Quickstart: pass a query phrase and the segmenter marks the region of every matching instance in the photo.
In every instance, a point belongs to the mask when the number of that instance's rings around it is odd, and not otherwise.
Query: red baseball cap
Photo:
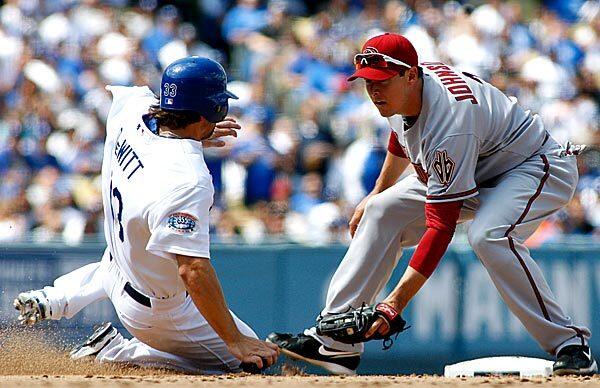
[[[412,43],[402,35],[391,33],[384,33],[384,34],[376,36],[366,41],[362,48],[361,54],[382,54],[399,62],[398,64],[390,63],[389,60],[385,61],[388,65],[384,67],[373,65],[366,63],[361,66],[357,66],[357,69],[352,76],[348,78],[348,81],[352,81],[358,78],[362,78],[375,81],[382,81],[390,78],[398,74],[398,67],[412,67],[418,65],[418,55]]]

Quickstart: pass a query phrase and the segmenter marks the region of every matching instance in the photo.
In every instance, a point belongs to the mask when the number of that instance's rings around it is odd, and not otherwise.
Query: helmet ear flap
[[[228,96],[222,96],[222,98],[206,98],[201,102],[202,106],[198,111],[206,120],[212,123],[216,123],[224,120],[228,112],[229,107],[228,102]]]

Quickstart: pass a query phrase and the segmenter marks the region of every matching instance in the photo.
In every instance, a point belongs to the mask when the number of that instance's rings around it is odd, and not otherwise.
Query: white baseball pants
[[[191,299],[185,293],[169,299],[160,299],[150,298],[152,307],[147,307],[134,300],[124,290],[124,286],[127,281],[115,263],[109,259],[109,255],[106,250],[101,262],[89,264],[56,279],[53,287],[44,287],[50,301],[52,313],[51,319],[71,318],[89,304],[105,299],[109,297],[123,326],[135,337],[130,340],[125,338],[120,334],[113,340],[97,355],[96,360],[100,362],[120,362],[149,367],[161,367],[179,370],[191,373],[217,373],[240,372],[240,362],[228,350],[225,344],[200,313]],[[244,335],[258,338],[253,330],[232,313],[235,323]]]

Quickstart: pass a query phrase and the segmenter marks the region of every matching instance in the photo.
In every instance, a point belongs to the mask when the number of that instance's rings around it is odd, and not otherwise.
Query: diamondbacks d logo
[[[439,179],[440,183],[446,186],[448,185],[452,178],[455,166],[455,162],[449,157],[446,150],[436,151],[433,164],[434,170]]]

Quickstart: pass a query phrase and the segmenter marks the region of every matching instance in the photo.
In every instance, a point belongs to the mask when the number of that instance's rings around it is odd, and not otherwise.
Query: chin
[[[379,112],[382,117],[390,117],[394,115],[395,114],[388,109],[382,109],[378,107]]]

